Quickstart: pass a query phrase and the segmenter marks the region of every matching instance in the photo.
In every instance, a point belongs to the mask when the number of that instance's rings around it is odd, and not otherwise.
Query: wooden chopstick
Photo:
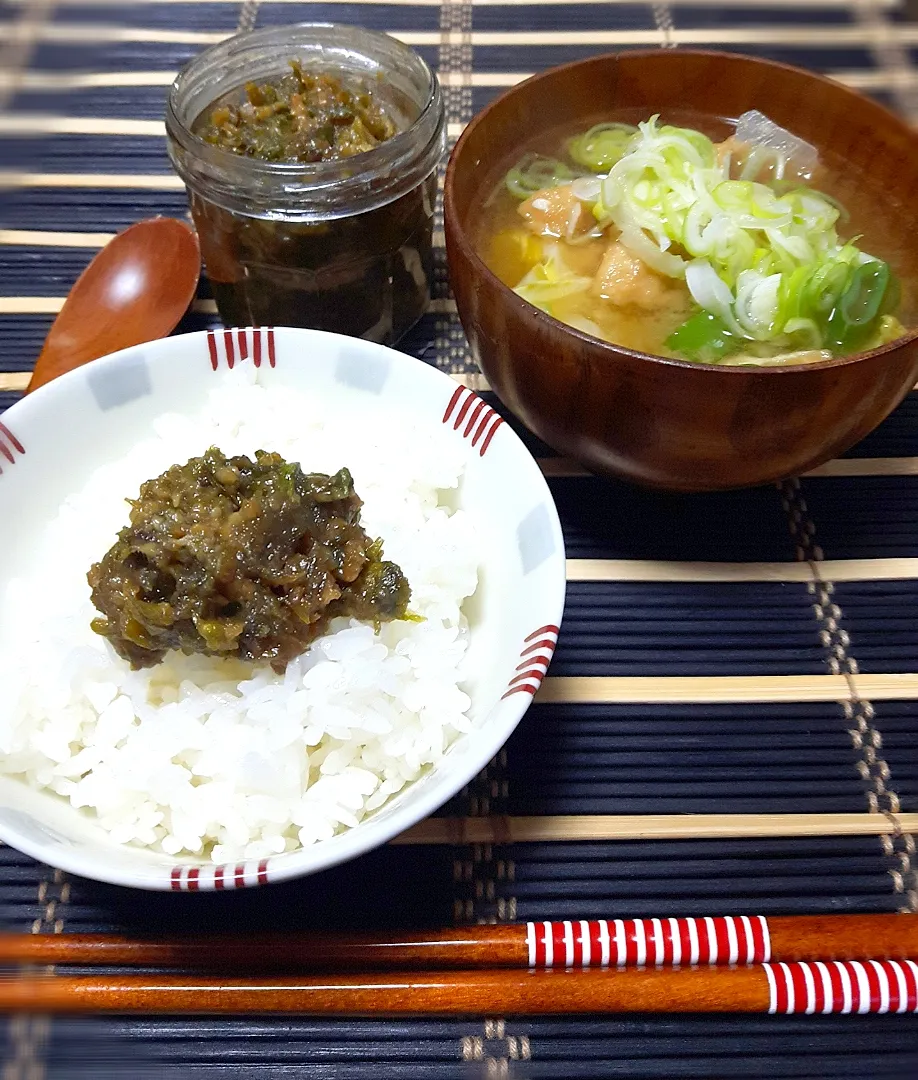
[[[0,1012],[195,1014],[299,1013],[317,1015],[554,1014],[640,1012],[918,1012],[918,963],[907,960],[753,965],[748,967],[603,971],[536,971],[502,970],[458,972],[308,976],[295,979],[224,980],[217,977],[166,976],[158,979],[146,975],[69,977],[51,975],[0,980]]]
[[[868,915],[684,918],[629,920],[581,920],[476,926],[444,930],[396,932],[384,935],[317,933],[136,938],[107,935],[0,934],[0,964],[128,966],[235,971],[387,971],[501,968],[614,967],[747,964],[812,960],[918,959],[918,917]]]

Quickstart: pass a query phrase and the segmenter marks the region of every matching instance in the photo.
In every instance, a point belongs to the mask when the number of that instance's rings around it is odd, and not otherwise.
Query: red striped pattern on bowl
[[[267,362],[271,368],[276,367],[276,353],[274,327],[260,328],[211,330],[207,332],[208,355],[212,369],[216,372],[224,363],[230,370],[250,356],[256,368],[260,368],[263,362]]]
[[[171,891],[233,890],[256,885],[268,884],[269,879],[269,859],[263,859],[258,861],[251,860],[240,864],[185,866],[174,866],[170,873],[169,882]]]

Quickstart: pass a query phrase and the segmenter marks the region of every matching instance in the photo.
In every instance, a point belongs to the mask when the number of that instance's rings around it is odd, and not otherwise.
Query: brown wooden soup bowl
[[[501,174],[540,131],[584,129],[615,110],[638,108],[645,117],[689,110],[716,118],[735,118],[753,107],[851,167],[851,186],[844,196],[854,205],[858,197],[857,177],[869,172],[889,200],[901,248],[891,265],[903,280],[908,324],[915,325],[915,286],[918,281],[918,229],[910,207],[918,203],[918,138],[897,116],[839,84],[806,71],[740,55],[701,51],[661,50],[600,56],[554,69],[527,80],[495,100],[468,125],[450,157],[445,185],[445,226],[450,275],[460,317],[479,365],[500,398],[545,442],[594,470],[660,488],[689,491],[725,489],[764,483],[803,472],[846,450],[876,427],[902,399],[918,378],[918,330],[871,353],[809,365],[757,368],[704,366],[652,356],[612,345],[568,327],[520,298],[489,271],[474,248],[482,204]]]

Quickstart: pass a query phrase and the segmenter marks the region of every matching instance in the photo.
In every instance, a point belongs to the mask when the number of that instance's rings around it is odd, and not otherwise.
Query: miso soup
[[[747,113],[735,123],[687,115],[668,125],[659,118],[615,117],[578,131],[557,132],[536,142],[493,183],[482,209],[477,247],[488,267],[520,296],[575,329],[631,349],[679,360],[722,365],[789,365],[817,362],[858,353],[894,340],[906,332],[902,286],[887,254],[894,249],[893,229],[883,225],[880,194],[872,200],[862,179],[758,113]]]

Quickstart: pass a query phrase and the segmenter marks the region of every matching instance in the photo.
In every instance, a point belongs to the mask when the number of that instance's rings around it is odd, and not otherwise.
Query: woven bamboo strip
[[[93,88],[160,87],[171,85],[178,72],[167,70],[59,72],[43,70],[24,73],[20,82],[21,88],[30,91],[76,90]],[[501,88],[513,86],[535,74],[529,71],[503,71],[457,72],[439,72],[439,80],[442,86],[469,86],[487,88]],[[893,73],[882,70],[840,70],[827,72],[828,77],[854,88],[870,91],[882,90],[903,80],[913,82],[918,80],[918,72]]]
[[[114,117],[93,117],[50,115],[39,113],[0,113],[0,135],[19,135],[24,136],[47,135],[84,135],[165,137],[165,125],[164,121]],[[447,123],[447,135],[456,139],[462,132],[464,125],[460,123]]]
[[[0,134],[11,135],[71,134],[75,135],[136,136],[165,136],[165,126],[163,121],[115,117],[91,117],[48,115],[40,113],[1,113],[0,118]]]
[[[700,582],[796,582],[809,583],[812,579],[812,570],[807,562],[687,562],[660,560],[640,560],[568,559],[567,564],[568,581]],[[819,563],[820,574],[825,580],[844,581],[911,579],[918,577],[918,558],[897,558],[826,560]],[[889,459],[892,463],[902,460],[915,462],[918,472],[918,458],[912,459]],[[889,475],[881,472],[872,475]]]
[[[29,383],[31,372],[0,372],[0,392],[9,391],[15,392],[24,391]]]
[[[22,88],[29,91],[60,90],[73,90],[93,88],[141,87],[151,87],[170,86],[178,73],[174,70],[103,71],[59,72],[42,70],[25,73],[21,83]]]
[[[179,176],[167,173],[134,174],[128,173],[57,173],[29,172],[14,170],[0,170],[0,189],[31,187],[120,189],[139,190],[180,190],[185,187]]]
[[[895,458],[844,458],[834,459],[803,474],[808,477],[844,477],[893,475],[898,476],[918,474],[918,457],[907,456]],[[552,457],[540,459],[539,463],[545,476],[551,478],[590,477],[590,472],[577,462],[567,457]]]
[[[810,477],[845,477],[891,475],[901,476],[918,474],[918,457],[901,457],[897,458],[845,458],[831,460],[803,475]]]
[[[897,831],[893,822],[881,813],[838,813],[834,814],[690,814],[654,815],[572,815],[511,817],[428,818],[391,841],[395,845],[447,845],[659,839],[680,839],[888,835]],[[898,815],[899,828],[906,833],[918,833],[918,813]]]
[[[50,231],[26,230],[0,229],[0,245],[5,245],[76,248],[100,248],[106,244],[114,237],[114,233]]]
[[[0,315],[55,315],[59,313],[67,297],[55,296],[0,296]],[[447,314],[455,311],[455,303],[451,300],[432,300],[428,309],[429,314]],[[191,307],[194,312],[200,314],[217,314],[216,301],[209,299],[196,299]],[[28,380],[24,373],[8,373],[4,376],[7,380],[18,375],[23,379],[23,389]],[[63,246],[101,246],[96,244],[81,245],[75,242]],[[0,387],[6,389],[20,389],[18,385],[13,384]],[[67,236],[77,236],[80,234],[60,234]],[[478,384],[477,389],[483,388]],[[95,236],[100,234],[86,234]]]
[[[145,71],[84,72],[64,73],[46,71],[30,72],[23,75],[20,86],[27,91],[74,90],[94,88],[153,87],[170,86],[176,75],[175,71]],[[502,88],[514,86],[532,76],[535,72],[523,71],[441,72],[438,79],[443,87],[468,86],[486,88]],[[903,81],[913,83],[918,81],[918,73],[906,71],[897,76],[884,70],[852,71],[827,72],[828,77],[853,88],[868,91],[884,90]]]
[[[787,45],[803,48],[867,47],[873,43],[873,34],[865,27],[853,23],[815,26],[762,23],[758,25],[734,27],[724,26],[673,29],[670,40],[676,45],[716,48],[721,45]],[[659,30],[654,27],[635,29],[604,29],[536,31],[474,31],[471,35],[472,46],[521,46],[533,48],[556,46],[586,45],[596,49],[611,46],[659,46]],[[168,30],[158,28],[115,25],[70,23],[62,21],[41,28],[40,40],[72,43],[149,43],[206,45],[218,43],[232,35],[224,31]],[[411,46],[437,46],[440,42],[440,31],[417,31],[395,30],[390,34]],[[918,26],[902,24],[894,29],[900,44],[907,46],[918,42]]]
[[[542,684],[536,699],[543,703],[710,703],[847,701],[850,696],[848,684],[842,675],[756,675],[751,676],[589,677],[548,677]],[[864,674],[858,676],[858,691],[866,700],[918,699],[918,673],[903,674]]]
[[[826,72],[826,76],[849,87],[868,92],[887,90],[891,87],[918,83],[918,72],[903,70],[894,72],[883,70],[840,70]],[[526,71],[485,71],[470,73],[441,73],[439,77],[441,84],[447,86],[464,86],[501,88],[514,86],[536,73]],[[57,76],[49,73],[49,79],[67,80],[67,75]],[[117,85],[117,83],[99,82],[92,85]],[[99,78],[104,80],[110,73],[100,73]],[[127,79],[132,78],[132,73],[124,73]],[[111,77],[116,79],[120,73],[113,73]],[[161,73],[149,73],[152,78]],[[71,78],[77,79],[82,77],[78,75]],[[45,78],[45,73],[41,73],[41,78]],[[132,82],[124,85],[137,85]]]
[[[634,0],[475,0],[475,6],[528,6],[549,4],[553,6],[590,4],[615,5],[632,5]],[[744,0],[744,7],[752,9],[758,8],[777,9],[786,8],[803,9],[838,8],[840,0]],[[670,7],[689,6],[697,8],[721,7],[724,0],[670,0]],[[384,0],[386,6],[429,7],[439,7],[442,0]],[[324,0],[331,4],[343,4],[378,5],[382,0]],[[878,8],[893,9],[900,5],[901,0],[870,0]],[[95,0],[93,7],[122,7],[124,0]],[[57,7],[85,6],[85,0],[57,0]],[[156,5],[185,4],[189,0],[151,0]],[[8,6],[13,7],[23,6],[30,0],[7,0]],[[194,0],[199,4],[225,4],[227,0]],[[301,4],[303,0],[271,0],[275,4]]]
[[[33,315],[57,315],[65,302],[66,297],[32,296],[23,297],[15,296],[0,296],[0,315],[16,314]],[[214,301],[210,299],[196,299],[192,306],[193,312],[201,314],[216,314],[216,306]],[[5,387],[9,389],[14,387]]]

